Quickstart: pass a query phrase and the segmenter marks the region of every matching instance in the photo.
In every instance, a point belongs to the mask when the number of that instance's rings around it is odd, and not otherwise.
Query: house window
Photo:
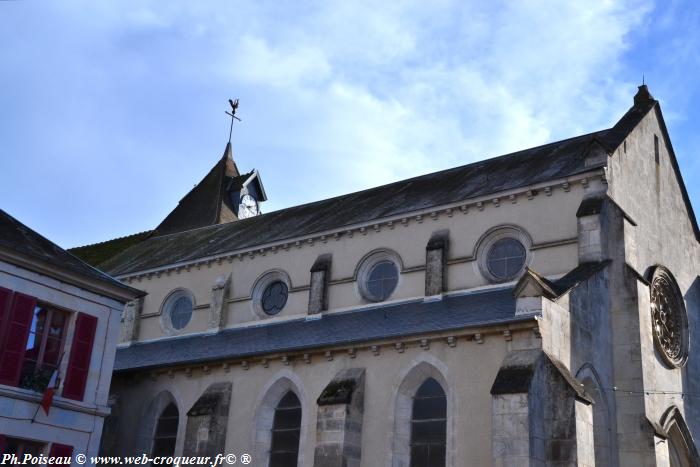
[[[152,452],[152,457],[169,457],[174,455],[179,421],[179,411],[174,403],[170,403],[163,411],[157,421],[154,437]]]
[[[446,456],[446,396],[440,384],[433,378],[428,378],[419,388],[414,396],[411,425],[411,437],[410,446],[411,454],[410,467],[444,467]]]
[[[46,444],[21,438],[7,437],[0,435],[0,454],[13,454],[22,459],[26,455],[38,456],[46,453]]]
[[[297,463],[299,448],[301,421],[302,415],[301,404],[297,396],[292,391],[288,391],[280,401],[275,410],[272,431],[272,435],[269,467],[296,467]]]
[[[54,371],[60,363],[63,350],[66,332],[70,313],[44,305],[38,304],[34,308],[31,324],[29,329],[19,383],[19,387],[41,391],[46,387]]]

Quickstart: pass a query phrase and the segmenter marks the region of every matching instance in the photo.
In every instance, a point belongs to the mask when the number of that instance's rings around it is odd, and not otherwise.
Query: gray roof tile
[[[441,300],[428,302],[420,300],[324,315],[321,319],[295,319],[288,321],[227,330],[214,334],[189,336],[135,344],[129,347],[118,349],[114,371],[141,370],[179,364],[191,364],[225,359],[244,358],[279,352],[291,352],[330,346],[358,343],[382,339],[404,337],[478,326],[487,326],[532,319],[515,317],[515,301],[512,288],[499,288],[446,297]]]
[[[350,194],[272,212],[260,216],[219,225],[150,238],[115,256],[101,265],[106,271],[117,276],[185,261],[193,260],[268,243],[343,227],[466,200],[491,193],[530,186],[550,180],[566,177],[596,169],[585,165],[586,150],[593,139],[605,137],[608,129],[451,169],[433,173]]]
[[[39,260],[50,265],[58,270],[68,271],[81,276],[99,281],[129,292],[136,296],[144,294],[140,291],[130,287],[91,266],[20,222],[0,208],[0,246],[19,254]]]

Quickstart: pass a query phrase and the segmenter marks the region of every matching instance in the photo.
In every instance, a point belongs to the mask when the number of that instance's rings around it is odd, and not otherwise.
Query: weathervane
[[[240,121],[242,120],[236,116],[236,111],[239,105],[239,100],[237,99],[233,100],[229,99],[229,103],[232,109],[231,112],[225,111],[225,113],[231,117],[231,122],[229,136],[229,143],[231,142],[233,123],[234,123],[234,119]]]

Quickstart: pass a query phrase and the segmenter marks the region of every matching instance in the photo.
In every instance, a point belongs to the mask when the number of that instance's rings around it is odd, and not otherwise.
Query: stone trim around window
[[[160,313],[160,325],[165,335],[177,335],[183,333],[192,320],[196,306],[195,296],[188,289],[182,288],[176,288],[167,295],[161,304]],[[189,298],[192,304],[192,310],[189,321],[180,330],[173,326],[171,314],[174,303],[183,296]]]
[[[275,411],[280,401],[288,391],[293,391],[301,403],[302,415],[300,430],[299,449],[297,466],[305,465],[304,460],[305,445],[310,442],[308,432],[308,421],[312,415],[310,405],[300,378],[290,370],[282,370],[271,378],[261,392],[260,398],[256,401],[255,406],[251,444],[256,465],[265,466],[269,465],[273,423]]]
[[[262,300],[263,294],[268,286],[273,283],[279,281],[284,283],[287,287],[287,302],[292,289],[292,284],[289,275],[284,271],[280,269],[273,269],[262,274],[254,283],[251,295],[251,306],[254,313],[261,319],[267,319],[280,314],[283,310],[276,314],[269,314],[264,311],[262,304]]]
[[[413,362],[413,366],[401,377],[394,399],[392,418],[393,418],[392,448],[388,465],[393,466],[401,465],[410,466],[410,445],[411,425],[413,406],[413,397],[420,386],[429,378],[435,379],[440,385],[445,393],[447,402],[446,445],[446,467],[452,467],[456,466],[454,457],[455,443],[455,429],[456,409],[454,396],[445,364],[431,357],[430,359],[419,358]]]
[[[514,225],[500,225],[490,229],[478,240],[475,252],[478,268],[482,276],[492,283],[502,283],[517,280],[522,274],[527,266],[531,265],[532,259],[532,250],[533,241],[529,234],[523,229]],[[525,260],[522,266],[518,272],[507,278],[499,278],[495,276],[489,271],[488,264],[488,255],[490,250],[496,242],[505,238],[512,238],[520,242],[523,246],[525,250]]]
[[[666,268],[662,266],[656,266],[651,274],[650,287],[650,304],[652,331],[653,338],[656,349],[665,365],[670,368],[680,368],[687,362],[689,349],[689,335],[687,314],[682,293],[672,273]]]
[[[372,251],[364,256],[359,262],[355,272],[355,279],[358,292],[363,299],[368,302],[378,302],[383,301],[378,299],[371,293],[368,287],[369,276],[374,266],[383,261],[390,261],[397,267],[397,283],[390,296],[394,294],[401,284],[403,268],[403,263],[400,256],[392,250],[385,248]]]

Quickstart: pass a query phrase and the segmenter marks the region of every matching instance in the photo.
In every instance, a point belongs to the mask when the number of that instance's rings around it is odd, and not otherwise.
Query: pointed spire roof
[[[228,187],[231,180],[241,176],[232,156],[231,142],[226,145],[223,156],[200,182],[186,195],[179,201],[178,205],[156,228],[156,236],[168,234],[237,220],[236,211],[228,194]]]

